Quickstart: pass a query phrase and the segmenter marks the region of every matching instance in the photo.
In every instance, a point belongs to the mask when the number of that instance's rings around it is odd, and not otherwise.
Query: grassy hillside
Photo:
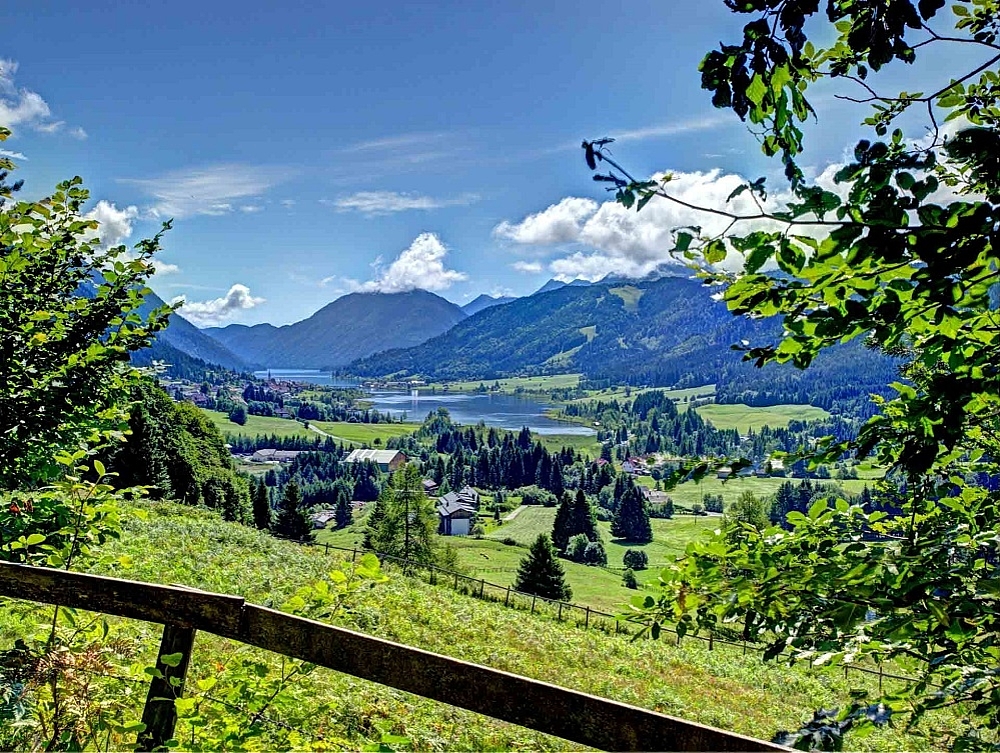
[[[384,443],[387,439],[412,433],[421,425],[416,423],[366,424],[362,423],[311,421],[311,425],[331,436],[338,441],[343,441],[349,444],[373,444],[376,439]]]
[[[855,675],[846,683],[842,674],[763,664],[737,650],[719,646],[711,653],[700,642],[638,641],[575,628],[410,580],[390,569],[390,582],[363,589],[334,621],[374,635],[752,735],[769,737],[776,729],[795,725],[821,706],[830,706],[865,679]],[[282,604],[300,585],[322,576],[337,564],[334,557],[219,520],[213,513],[165,503],[146,506],[148,521],[131,520],[123,538],[104,547],[102,571],[139,580],[183,584],[213,591],[239,594],[258,603]],[[575,745],[318,668],[295,683],[287,703],[268,708],[268,718],[303,731],[265,725],[254,746],[268,748],[311,747],[360,748],[387,735],[402,735],[415,750],[573,749]],[[216,681],[210,697],[230,697],[231,675],[243,665],[263,674],[280,669],[280,658],[199,633],[189,678],[190,692]],[[848,743],[862,750],[926,749],[940,747],[941,736],[955,718],[941,717],[932,738],[908,737],[889,729]],[[110,620],[112,632],[134,655],[129,661],[140,667],[152,660],[160,627],[133,621]],[[9,602],[0,609],[0,636],[9,641],[43,619],[47,610],[14,611]],[[123,684],[113,699],[135,719],[145,694],[142,684]],[[177,730],[185,745],[197,746],[206,729],[182,726]],[[254,692],[255,680],[243,692]]]
[[[223,434],[235,436],[240,435],[248,436],[265,435],[275,435],[280,437],[299,436],[314,438],[316,434],[307,429],[298,421],[283,418],[248,415],[246,424],[242,426],[231,421],[226,413],[204,409],[203,410]]]
[[[711,422],[718,429],[737,429],[742,435],[751,430],[757,431],[767,425],[773,428],[787,427],[790,421],[800,421],[824,419],[830,415],[826,410],[810,405],[799,405],[791,404],[757,407],[738,404],[708,404],[696,408],[697,412],[707,421]]]

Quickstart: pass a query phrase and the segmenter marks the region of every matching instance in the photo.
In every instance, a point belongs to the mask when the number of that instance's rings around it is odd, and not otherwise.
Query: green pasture
[[[316,437],[315,433],[304,427],[302,423],[295,420],[271,417],[248,415],[246,424],[242,426],[229,420],[228,414],[212,410],[202,409],[224,435],[265,436],[275,435],[279,437],[289,437],[293,436]]]
[[[417,430],[421,424],[412,422],[400,423],[386,423],[372,424],[341,422],[310,421],[310,424],[325,433],[333,436],[335,440],[355,444],[363,444],[372,445],[378,439],[384,444],[387,439],[410,434]]]
[[[751,430],[757,431],[766,425],[775,428],[785,427],[793,420],[815,420],[828,417],[829,413],[823,409],[809,405],[801,405],[789,404],[759,407],[754,407],[741,404],[724,404],[712,403],[695,408],[701,417],[719,429],[737,429],[742,435]]]

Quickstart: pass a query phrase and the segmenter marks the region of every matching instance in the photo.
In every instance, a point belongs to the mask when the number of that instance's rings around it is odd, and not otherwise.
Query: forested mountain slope
[[[479,312],[446,333],[416,347],[389,351],[352,363],[347,370],[361,376],[404,374],[439,379],[486,379],[509,375],[582,371],[587,378],[622,383],[691,386],[716,382],[722,401],[761,404],[808,402],[828,408],[840,401],[866,396],[895,378],[895,363],[881,354],[866,350],[860,342],[850,343],[822,358],[806,373],[790,367],[770,367],[761,371],[744,362],[730,346],[746,339],[757,344],[773,340],[780,332],[780,322],[734,317],[723,304],[713,299],[712,290],[693,279],[667,277],[652,281],[631,283],[600,283],[588,286],[566,286]]]

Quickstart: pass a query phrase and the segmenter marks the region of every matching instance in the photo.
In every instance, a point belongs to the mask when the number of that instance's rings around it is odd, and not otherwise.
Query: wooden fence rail
[[[542,682],[247,603],[241,597],[208,593],[195,590],[0,562],[0,595],[164,624],[163,645],[192,645],[196,629],[316,664],[357,677],[553,735],[587,746],[608,750],[741,751],[775,751],[788,749],[774,744]],[[159,719],[156,730],[146,729],[138,744],[148,750],[172,735],[175,716],[171,707],[167,714],[147,708],[150,720]]]

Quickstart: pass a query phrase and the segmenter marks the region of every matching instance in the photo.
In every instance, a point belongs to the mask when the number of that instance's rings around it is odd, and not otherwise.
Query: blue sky
[[[279,3],[214,1],[86,4],[42,1],[5,5],[0,17],[11,30],[0,53],[0,117],[16,134],[3,147],[15,156],[29,196],[42,196],[59,180],[79,173],[90,187],[106,236],[131,243],[156,231],[160,219],[175,218],[153,286],[164,299],[186,296],[188,317],[201,324],[296,321],[349,290],[397,290],[425,286],[461,305],[482,292],[526,295],[549,278],[643,273],[666,259],[670,227],[692,219],[647,207],[642,218],[623,216],[590,177],[578,145],[583,138],[618,136],[615,154],[638,175],[679,170],[677,189],[695,199],[721,201],[742,176],[776,173],[734,114],[714,110],[695,70],[702,55],[721,40],[736,40],[741,24],[720,2],[638,1],[619,6],[593,2]],[[814,96],[822,121],[811,128],[806,160],[819,173],[854,141],[863,112],[820,89]]]

